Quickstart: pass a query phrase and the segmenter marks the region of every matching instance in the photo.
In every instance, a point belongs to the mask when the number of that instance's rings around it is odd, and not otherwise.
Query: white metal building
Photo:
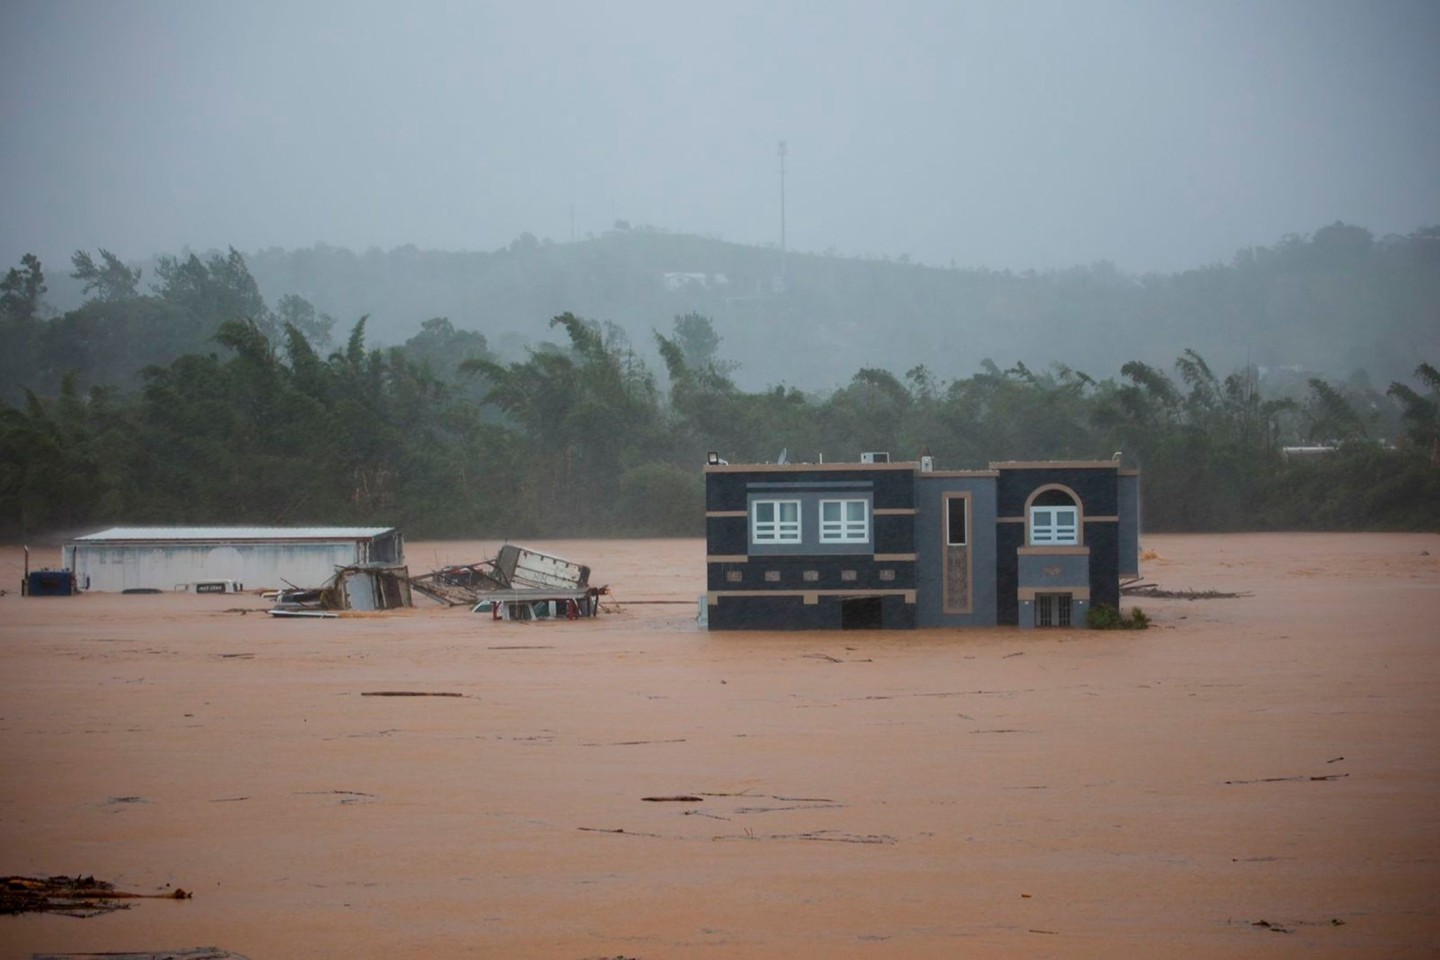
[[[63,546],[62,565],[74,571],[80,589],[115,592],[131,589],[171,590],[200,581],[233,580],[248,589],[276,588],[291,585],[303,588],[320,587],[334,575],[337,567],[376,562],[403,564],[403,536],[392,527],[117,527],[71,540]]]

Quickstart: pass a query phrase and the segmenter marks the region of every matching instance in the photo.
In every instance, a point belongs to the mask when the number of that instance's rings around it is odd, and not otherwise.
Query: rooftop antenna
[[[786,236],[785,183],[785,164],[787,153],[787,146],[786,141],[782,140],[778,144],[777,152],[779,159],[780,185],[780,244],[781,260],[780,283],[782,292],[788,291]]]

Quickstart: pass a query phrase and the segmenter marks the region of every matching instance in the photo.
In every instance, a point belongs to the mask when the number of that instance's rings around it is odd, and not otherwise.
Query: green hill
[[[1231,261],[1174,274],[1129,275],[1106,263],[1043,274],[940,268],[896,261],[788,253],[782,282],[780,251],[688,235],[625,229],[571,244],[543,243],[528,235],[495,252],[458,253],[402,248],[357,253],[333,247],[259,251],[246,259],[268,302],[296,293],[346,326],[365,314],[375,342],[401,343],[428,317],[447,316],[458,329],[479,331],[502,357],[520,358],[524,346],[547,337],[546,320],[565,311],[621,327],[641,354],[651,353],[651,329],[668,330],[674,316],[694,312],[710,317],[723,340],[721,354],[738,362],[737,382],[750,388],[779,383],[810,389],[833,388],[864,366],[902,371],[924,363],[939,377],[969,376],[985,359],[1043,367],[1056,360],[1099,377],[1113,375],[1126,359],[1165,364],[1181,347],[1194,347],[1221,370],[1246,365],[1297,367],[1344,378],[1362,369],[1377,383],[1408,374],[1416,357],[1440,354],[1440,228],[1377,240],[1362,228],[1335,223],[1307,237],[1290,236],[1269,247],[1241,250]]]

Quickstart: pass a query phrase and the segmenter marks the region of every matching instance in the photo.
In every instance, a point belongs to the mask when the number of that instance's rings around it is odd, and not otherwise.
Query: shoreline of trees
[[[1263,376],[1253,367],[1220,377],[1194,349],[1181,351],[1170,372],[1136,360],[1123,365],[1119,378],[1096,379],[1057,362],[1042,370],[984,362],[973,376],[946,380],[919,365],[900,375],[867,366],[837,390],[809,393],[787,386],[742,390],[709,318],[690,312],[653,340],[665,370],[658,377],[619,327],[562,313],[546,330],[562,340],[537,344],[522,361],[501,362],[482,336],[434,317],[400,347],[368,348],[363,317],[335,349],[328,346],[334,321],[293,295],[268,308],[238,253],[164,261],[153,295],[140,295],[137,274],[102,249],[99,261],[81,251],[72,262],[91,299],[63,317],[42,320],[43,269],[29,256],[0,283],[0,336],[11,346],[0,403],[0,537],[25,537],[111,524],[394,524],[413,537],[694,536],[704,532],[702,464],[709,449],[733,461],[857,459],[860,450],[889,450],[898,459],[915,459],[925,447],[943,469],[978,468],[999,459],[1122,459],[1141,469],[1144,524],[1149,531],[1440,529],[1440,374],[1427,362],[1383,393],[1361,384]],[[1282,448],[1303,443],[1334,447],[1325,456],[1287,459]]]

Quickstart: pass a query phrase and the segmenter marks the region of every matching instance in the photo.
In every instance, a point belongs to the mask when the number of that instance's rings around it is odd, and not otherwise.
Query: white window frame
[[[801,514],[801,501],[797,499],[766,499],[752,501],[750,514],[751,534],[751,542],[757,544],[799,543],[802,537]],[[761,521],[760,516],[762,506],[771,508],[772,519]],[[787,506],[793,513],[793,519],[784,519]]]
[[[1079,545],[1079,505],[1062,505],[1031,506],[1030,511],[1030,544],[1036,546]],[[1068,520],[1062,520],[1059,514],[1068,514]]]
[[[824,499],[819,502],[820,543],[867,543],[870,539],[870,512],[868,499]],[[835,506],[840,513],[837,519],[826,518],[827,507]],[[851,508],[858,505],[860,513],[859,519],[850,516]]]

